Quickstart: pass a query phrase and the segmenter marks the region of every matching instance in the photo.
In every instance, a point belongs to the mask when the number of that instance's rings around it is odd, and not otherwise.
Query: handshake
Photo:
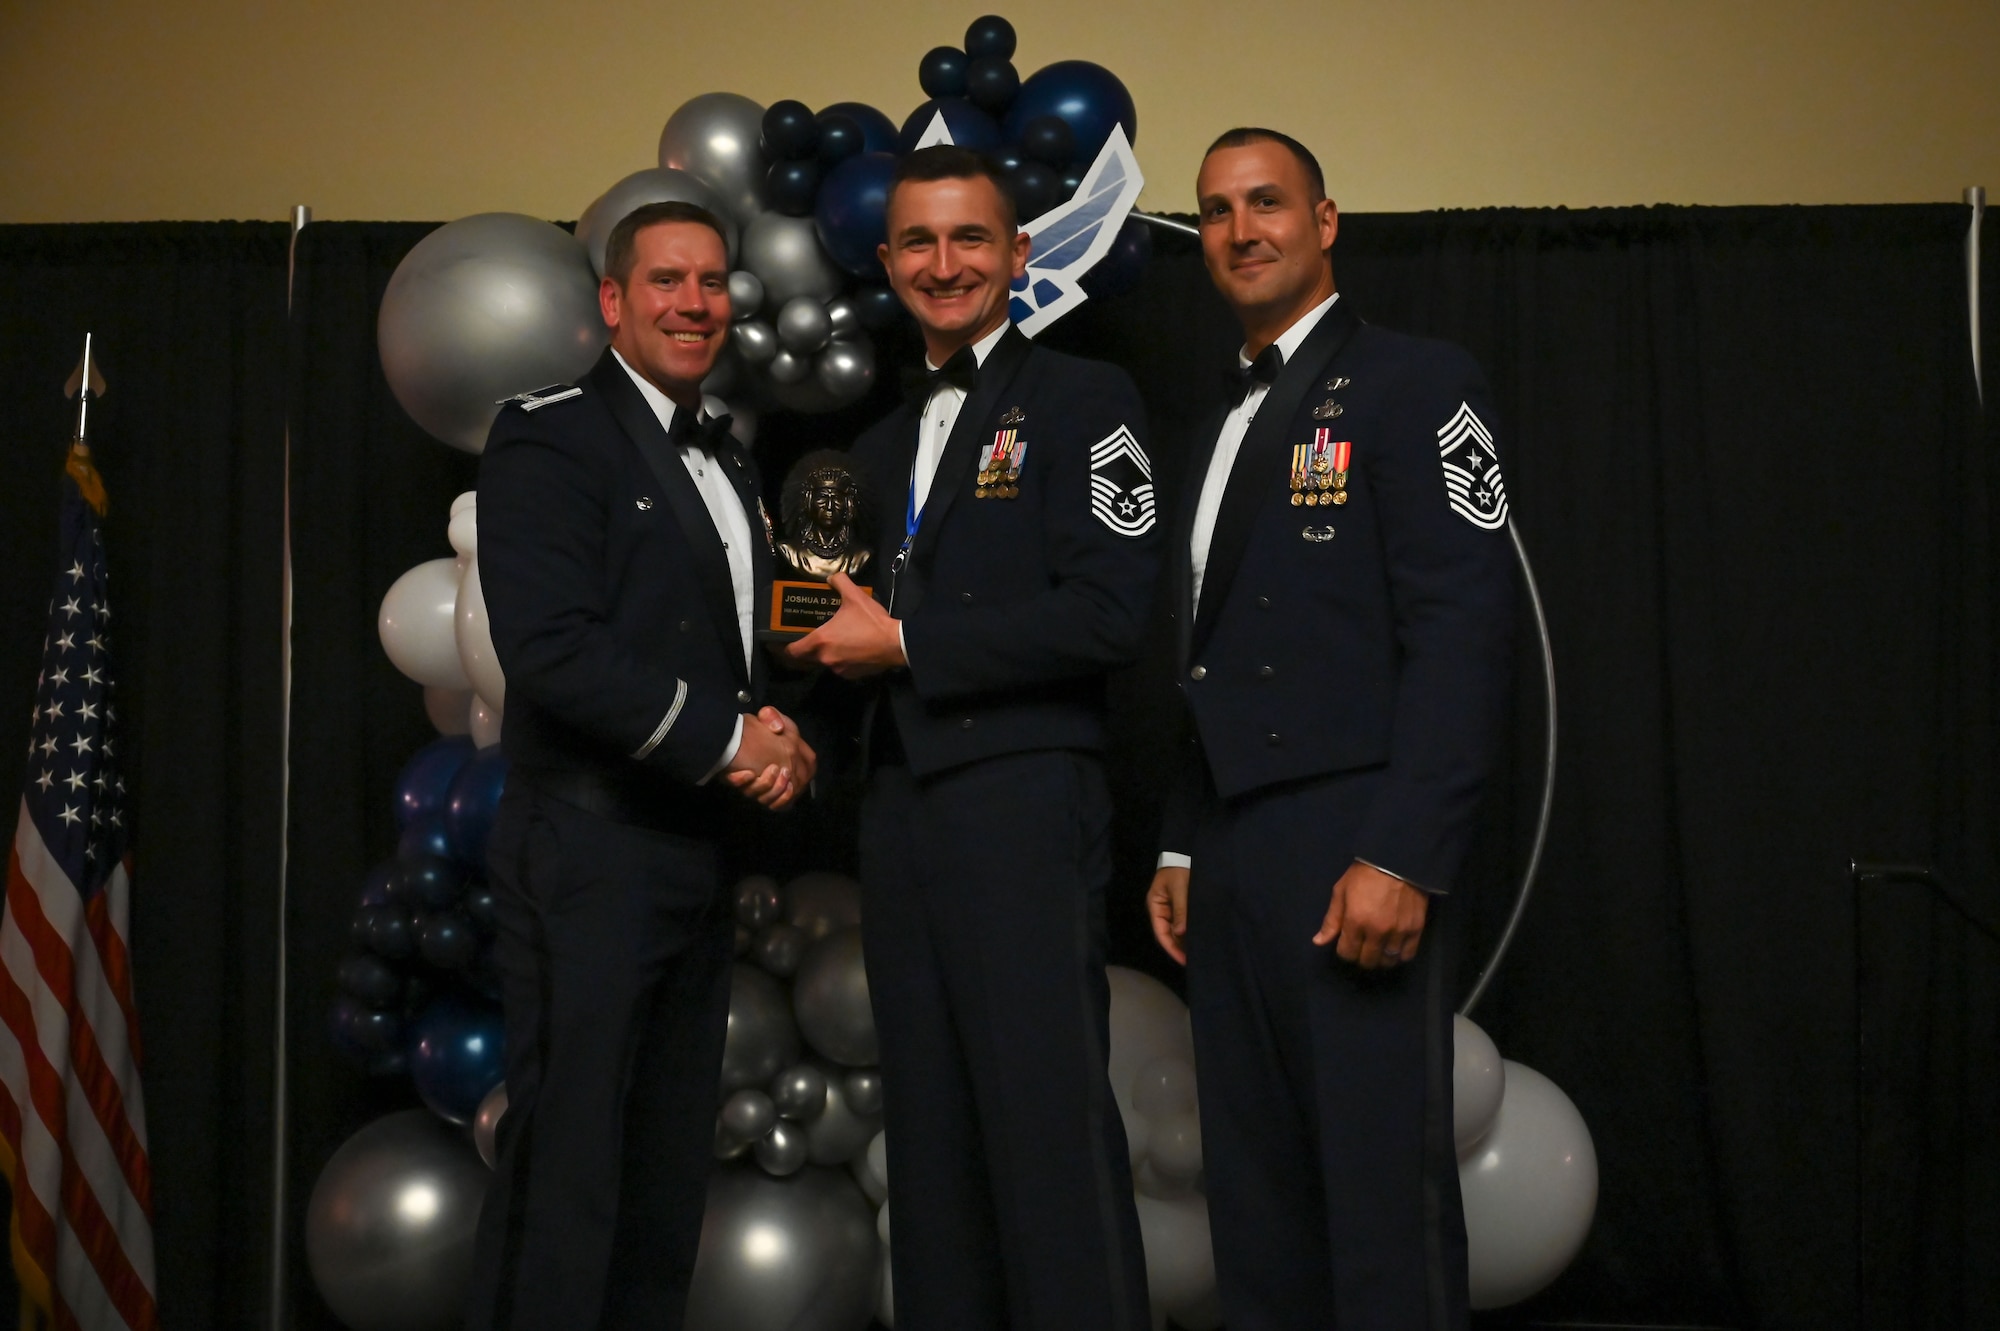
[[[775,708],[766,705],[753,716],[744,716],[742,736],[736,753],[725,769],[724,780],[741,794],[768,809],[781,810],[789,806],[813,780],[817,756],[800,735],[796,723]]]

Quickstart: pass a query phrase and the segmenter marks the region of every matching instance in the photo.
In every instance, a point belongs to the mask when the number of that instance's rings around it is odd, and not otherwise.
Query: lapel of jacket
[[[775,554],[772,530],[766,524],[767,515],[761,502],[761,480],[756,466],[737,439],[730,435],[717,449],[718,463],[726,463],[727,471],[744,510],[751,537],[753,584],[753,609],[768,606],[770,587],[774,576]],[[760,698],[766,681],[766,663],[763,653],[753,649],[751,660],[753,690]]]
[[[1222,408],[1208,414],[1194,436],[1174,521],[1170,548],[1171,591],[1179,666],[1183,673],[1189,666],[1193,627],[1191,542],[1196,513],[1219,433],[1228,411]]]
[[[694,557],[695,573],[717,634],[727,648],[724,653],[741,685],[750,683],[740,647],[740,629],[727,557],[702,495],[646,399],[608,348],[589,376],[613,416],[650,467]]]
[[[1010,324],[982,366],[978,386],[961,407],[931,483],[911,553],[911,561],[928,563],[949,510],[962,487],[963,478],[974,469],[986,423],[1033,349],[1030,340]]]
[[[1190,657],[1206,645],[1249,543],[1258,511],[1276,491],[1285,487],[1289,475],[1287,440],[1293,419],[1311,388],[1319,381],[1360,324],[1343,299],[1334,303],[1285,365],[1258,408],[1239,449],[1220,505],[1205,567],[1201,602],[1187,650]]]

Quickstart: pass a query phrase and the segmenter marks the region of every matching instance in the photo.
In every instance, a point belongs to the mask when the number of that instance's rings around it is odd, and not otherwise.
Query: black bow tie
[[[1255,384],[1268,385],[1275,381],[1284,363],[1283,353],[1274,342],[1257,355],[1248,366],[1239,367],[1226,372],[1225,379],[1232,405],[1241,405]]]
[[[730,432],[734,418],[728,414],[710,416],[704,411],[698,414],[681,409],[675,412],[672,441],[678,447],[693,447],[711,455],[721,452],[731,444]]]
[[[977,389],[980,367],[973,349],[967,345],[951,356],[942,368],[932,371],[922,366],[908,367],[903,373],[903,385],[906,399],[919,407],[925,405],[936,388],[949,385],[958,388],[969,396]]]

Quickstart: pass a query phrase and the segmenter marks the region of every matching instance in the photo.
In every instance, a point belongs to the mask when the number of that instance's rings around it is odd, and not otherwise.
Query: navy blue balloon
[[[409,759],[397,777],[394,789],[397,825],[401,828],[420,815],[441,809],[453,780],[460,769],[476,750],[470,736],[444,736],[425,745]]]
[[[1028,121],[1021,127],[1017,145],[1022,155],[1042,163],[1058,171],[1065,170],[1075,159],[1076,139],[1067,122],[1057,115],[1043,115]]]
[[[894,152],[896,144],[897,125],[888,115],[873,106],[857,102],[840,102],[824,108],[819,112],[824,137],[827,119],[836,116],[844,116],[851,120],[860,128],[863,138],[863,152]]]
[[[999,124],[990,116],[962,97],[936,97],[916,108],[905,121],[898,136],[898,153],[914,151],[918,141],[929,128],[936,114],[942,110],[953,144],[984,153],[1001,147],[1003,139]]]
[[[1027,161],[1009,175],[1008,180],[1020,223],[1025,223],[1038,217],[1063,201],[1059,176],[1050,168],[1038,162]]]
[[[1127,217],[1109,251],[1081,277],[1081,284],[1091,299],[1104,299],[1121,294],[1137,286],[1142,278],[1153,249],[1152,227],[1136,217]]]
[[[1075,160],[1087,163],[1095,158],[1116,126],[1122,125],[1127,139],[1136,143],[1136,107],[1128,90],[1112,72],[1092,62],[1073,60],[1048,65],[1024,81],[1007,114],[1005,125],[1007,139],[1018,142],[1030,121],[1052,114],[1067,123],[1073,134]]]
[[[356,947],[365,947],[369,946],[370,917],[374,910],[381,909],[362,906],[356,909],[351,918],[350,925],[350,940]]]
[[[444,798],[436,809],[427,811],[411,819],[404,827],[398,842],[396,856],[398,863],[406,867],[429,858],[450,857],[451,843],[447,830],[448,789]]]
[[[445,992],[432,999],[411,1023],[408,1050],[409,1068],[418,1093],[426,1106],[446,1121],[461,1125],[470,1121],[483,1097],[502,1080],[504,1072],[504,1028],[500,1009],[496,1004],[459,993]]]
[[[469,921],[456,911],[444,910],[425,917],[417,928],[419,950],[426,963],[443,970],[454,971],[462,969],[472,961],[478,949],[478,939]]]
[[[853,118],[844,114],[823,114],[819,119],[820,132],[816,156],[823,167],[831,167],[865,150],[867,146],[864,131]]]
[[[1021,82],[1013,63],[1005,58],[974,59],[968,70],[966,96],[975,105],[989,114],[999,116],[1005,112],[1018,92]]]
[[[464,866],[454,859],[441,856],[427,856],[407,863],[403,866],[398,895],[399,903],[406,909],[441,909],[455,904],[464,894],[468,880]]]
[[[765,111],[761,124],[762,145],[767,158],[773,160],[808,157],[816,150],[820,131],[818,123],[811,109],[798,100],[786,99],[774,103]]]
[[[928,98],[961,97],[966,93],[967,72],[970,62],[966,52],[957,48],[941,46],[932,49],[922,57],[919,67],[919,84]]]
[[[1004,144],[1001,148],[987,154],[988,159],[994,167],[1004,175],[1010,174],[1019,169],[1028,159],[1016,147]]]
[[[445,811],[445,823],[453,853],[462,863],[483,872],[486,862],[487,842],[506,781],[508,765],[500,746],[495,745],[479,751],[460,773],[452,788]]]
[[[403,1020],[398,1013],[371,1008],[348,995],[337,999],[329,1014],[329,1034],[339,1051],[369,1075],[385,1075],[402,1071],[405,1065]]]
[[[821,186],[814,212],[817,232],[826,251],[842,268],[859,277],[884,278],[884,272],[876,248],[887,240],[886,209],[889,186],[897,163],[891,153],[867,152],[847,159],[829,172]]]
[[[1012,24],[1002,16],[986,15],[972,21],[966,32],[964,46],[968,56],[975,60],[986,58],[1011,59],[1016,50],[1017,34]]]
[[[862,326],[871,331],[882,331],[895,325],[906,316],[906,311],[892,289],[886,286],[866,285],[856,289],[848,296]]]
[[[821,182],[822,168],[817,159],[778,160],[769,169],[766,180],[766,200],[772,209],[789,216],[802,217],[812,214],[815,200]]]
[[[1064,198],[1073,197],[1081,185],[1084,174],[1083,170],[1074,167],[1061,173],[1060,181]]]
[[[410,926],[409,917],[402,908],[394,906],[369,907],[366,913],[368,920],[365,944],[372,952],[391,960],[404,960],[414,955],[416,948],[416,937]]]
[[[496,898],[491,888],[482,884],[474,886],[467,894],[461,906],[466,915],[482,934],[490,935],[498,929],[498,914]]]
[[[403,993],[403,979],[397,970],[380,957],[365,952],[349,955],[340,963],[337,974],[339,985],[343,992],[371,1006],[386,1008],[399,1000]]]
[[[393,899],[399,867],[393,858],[373,867],[366,877],[358,905],[362,907],[386,905]]]

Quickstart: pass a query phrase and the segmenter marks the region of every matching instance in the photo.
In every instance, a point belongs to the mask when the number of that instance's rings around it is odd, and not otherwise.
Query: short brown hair
[[[1317,159],[1301,142],[1282,132],[1262,127],[1237,127],[1224,132],[1205,150],[1204,159],[1220,149],[1245,147],[1256,142],[1275,142],[1285,147],[1297,159],[1320,198],[1326,197],[1324,174]]]
[[[642,205],[619,219],[606,241],[604,275],[624,286],[628,280],[634,260],[637,234],[648,227],[669,223],[691,223],[708,227],[721,239],[727,253],[728,239],[723,222],[711,211],[699,205],[682,201],[662,201]]]
[[[1018,230],[1018,209],[1011,184],[995,162],[985,154],[953,144],[936,144],[915,151],[899,159],[892,177],[888,196],[891,203],[897,188],[907,181],[927,182],[943,180],[984,178],[992,182],[1002,201],[1005,222],[1009,233]]]

